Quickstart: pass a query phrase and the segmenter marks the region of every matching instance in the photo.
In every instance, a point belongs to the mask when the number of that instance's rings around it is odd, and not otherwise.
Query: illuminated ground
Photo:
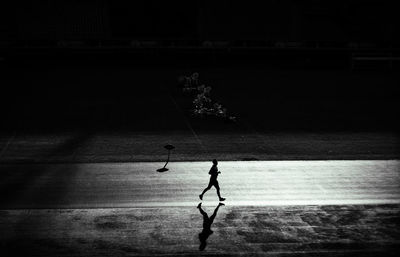
[[[163,163],[128,163],[28,165],[1,165],[1,213],[0,218],[1,240],[3,251],[15,255],[19,253],[44,256],[85,256],[162,255],[198,255],[200,242],[198,235],[202,231],[203,217],[196,207],[199,202],[198,195],[207,182],[210,162],[177,162],[169,164],[170,171],[161,174],[155,171]],[[202,253],[209,255],[288,255],[293,256],[313,254],[320,256],[384,256],[393,255],[400,245],[400,230],[398,224],[400,217],[400,161],[268,161],[264,162],[220,162],[219,168],[222,172],[219,178],[223,196],[227,197],[226,206],[221,206],[211,227],[214,232],[207,240],[207,245]],[[217,204],[215,190],[213,189],[205,195],[202,208],[211,216]]]

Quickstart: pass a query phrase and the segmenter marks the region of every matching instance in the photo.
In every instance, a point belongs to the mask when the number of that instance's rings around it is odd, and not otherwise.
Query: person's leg
[[[210,216],[210,221],[212,224],[217,214],[218,210],[220,207],[221,206],[225,204],[221,203],[215,208],[215,209],[211,217]]]
[[[208,219],[208,216],[206,212],[202,209],[201,204],[200,202],[197,207],[202,215],[203,217]]]
[[[202,199],[203,195],[210,189],[212,185],[211,180],[208,185],[199,196],[202,201]]]
[[[216,187],[217,194],[220,200],[221,201],[226,200],[222,197],[221,197],[220,193],[220,189],[218,181],[215,181],[214,184],[215,189]]]

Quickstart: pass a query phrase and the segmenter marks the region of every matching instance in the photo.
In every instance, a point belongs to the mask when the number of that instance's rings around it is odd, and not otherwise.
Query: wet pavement
[[[400,248],[400,213],[399,160],[382,161],[307,161],[219,162],[219,168],[222,173],[219,177],[222,195],[228,199],[219,208],[215,188],[207,192],[200,207],[198,195],[208,182],[210,162],[173,162],[168,164],[169,171],[161,173],[156,171],[164,163],[136,163],[1,165],[0,238],[2,256],[195,256],[203,255],[214,256],[393,256]]]
[[[292,206],[232,206],[226,205],[219,208],[210,227],[210,234],[204,226],[204,217],[196,206],[186,207],[89,209],[61,209],[11,210],[1,211],[0,220],[2,253],[8,252],[10,256],[20,254],[27,256],[194,256],[200,255],[249,256],[392,256],[400,249],[400,231],[397,225],[400,218],[400,205]],[[209,218],[214,213],[216,206],[201,207]]]

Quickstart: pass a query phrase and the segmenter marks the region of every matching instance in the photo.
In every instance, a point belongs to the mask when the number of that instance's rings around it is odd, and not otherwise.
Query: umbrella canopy
[[[170,150],[174,149],[175,147],[172,145],[168,144],[164,146],[165,149]]]

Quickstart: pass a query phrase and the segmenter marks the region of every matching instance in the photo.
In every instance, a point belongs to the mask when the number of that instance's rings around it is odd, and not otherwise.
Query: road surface
[[[209,177],[208,172],[212,162],[169,162],[169,171],[162,173],[155,172],[164,163],[122,163],[23,165],[0,165],[1,181],[1,208],[106,208],[129,207],[192,206],[199,202],[198,196],[208,183]],[[400,203],[400,160],[380,161],[260,161],[238,162],[220,162],[219,169],[222,173],[219,178],[222,195],[227,198],[226,203],[233,205],[299,205],[362,204],[375,204]],[[214,188],[204,195],[204,203],[215,204],[218,199]]]
[[[0,245],[4,256],[26,255],[35,256],[193,256],[203,255],[248,256],[394,256],[400,248],[400,230],[397,225],[400,218],[400,162],[396,160],[381,161],[282,161],[220,162],[219,167],[222,173],[219,177],[222,195],[227,198],[225,206],[220,206],[211,225],[213,233],[206,238],[203,225],[206,220],[197,207],[199,202],[198,195],[208,183],[211,162],[184,162],[168,163],[169,171],[162,173],[156,171],[164,163],[135,163],[4,165],[0,167],[1,180]],[[218,204],[215,189],[211,189],[204,197],[202,209],[210,218]],[[200,253],[202,242],[206,244]]]

